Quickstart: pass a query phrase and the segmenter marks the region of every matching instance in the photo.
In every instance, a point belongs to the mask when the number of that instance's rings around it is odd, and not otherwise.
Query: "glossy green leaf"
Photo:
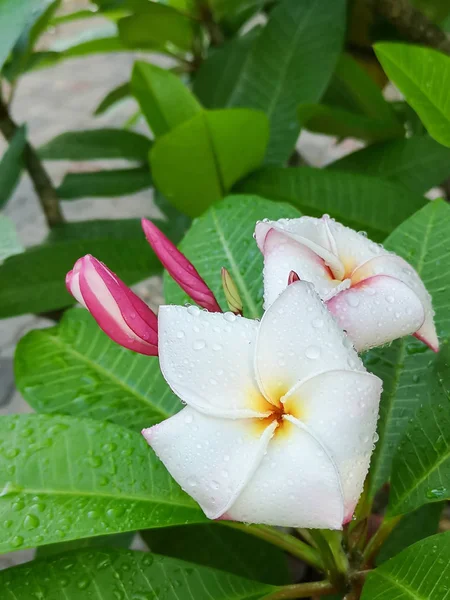
[[[53,328],[33,330],[20,340],[15,353],[15,369],[16,385],[32,408],[40,413],[57,413],[109,421],[138,431],[157,423],[178,411],[181,406],[180,402],[167,385],[161,374],[158,358],[141,355],[121,347],[109,339],[85,309],[75,308],[65,313],[60,323]]]
[[[410,337],[406,337],[393,343],[388,347],[371,350],[366,356],[365,363],[368,369],[383,379],[383,388],[378,425],[379,438],[371,464],[371,493],[374,494],[389,478],[391,472],[392,460],[401,439],[420,404],[426,402],[430,395],[436,390],[437,380],[433,365],[437,356],[421,342]],[[448,282],[450,267],[447,258],[450,253],[450,207],[443,200],[437,200],[430,203],[407,220],[388,237],[384,244],[387,249],[400,255],[416,269],[432,297],[438,336],[447,338],[450,334],[450,319],[448,307],[450,301]]]
[[[243,577],[276,585],[290,583],[290,579],[286,556],[279,549],[268,543],[250,536],[244,532],[215,524],[197,525],[173,527],[159,531],[155,529],[142,531],[141,535],[149,548],[152,552],[184,560],[188,560],[194,563],[228,572]]]
[[[361,600],[391,599],[400,600],[443,600],[450,588],[449,584],[450,572],[450,532],[427,538],[413,545],[369,574],[363,589]]]
[[[389,78],[394,82],[404,95],[407,101],[419,115],[427,130],[432,137],[445,146],[450,147],[450,99],[446,91],[450,85],[450,57],[433,49],[408,44],[390,43],[376,43],[375,50],[377,56]]]
[[[121,18],[118,23],[119,35],[124,44],[130,48],[154,49],[155,45],[165,47],[169,44],[185,51],[192,50],[194,35],[194,21],[182,13],[167,5],[148,1],[145,12]]]
[[[9,257],[20,253],[24,250],[18,238],[15,226],[12,220],[8,217],[0,214],[0,264]]]
[[[210,53],[206,60],[202,63],[194,78],[193,90],[195,94],[206,108],[212,109],[217,108],[223,108],[229,105],[237,80],[247,60],[251,48],[260,32],[260,28],[255,28],[244,36],[234,38],[216,49],[210,49]]]
[[[4,531],[0,541],[0,553],[86,537],[131,531],[141,528],[166,527],[170,525],[207,521],[197,504],[176,484],[140,434],[110,423],[55,415],[16,415],[0,418],[0,443],[2,447],[0,475],[0,512]]]
[[[57,189],[57,193],[60,198],[66,200],[90,197],[109,197],[122,196],[132,194],[144,189],[152,187],[152,179],[148,167],[140,167],[131,169],[106,170],[78,173],[70,173],[66,174],[61,184]]]
[[[121,598],[128,600],[195,600],[261,600],[277,589],[272,586],[238,577],[230,574],[166,557],[140,552],[110,549],[93,551],[83,550],[61,557],[33,562],[0,572],[0,585],[7,593],[5,600],[29,600],[42,594],[45,600],[93,600],[117,600]]]
[[[138,219],[67,223],[53,229],[50,237],[45,244],[33,247],[21,254],[8,258],[0,268],[0,318],[27,313],[45,312],[69,306],[75,302],[65,287],[65,275],[73,266],[77,259],[89,252],[104,262],[128,284],[135,283],[161,271],[161,266],[142,235],[142,230]]]
[[[336,0],[331,3],[326,0],[283,0],[271,11],[268,23],[261,32],[242,66],[229,101],[229,106],[244,106],[262,110],[268,115],[271,127],[271,136],[266,157],[267,162],[281,163],[286,161],[292,152],[299,133],[296,111],[298,104],[317,102],[326,89],[342,49],[345,27],[345,0]]]
[[[434,381],[429,384],[425,393],[421,397],[421,402],[415,415],[410,421],[393,460],[388,511],[390,515],[403,514],[428,503],[434,503],[450,497],[450,352],[447,339],[441,345],[439,354],[429,366]]]
[[[264,5],[264,0],[211,0],[210,4],[215,20],[219,22],[223,30],[230,34],[235,34],[244,24],[247,21],[262,9]]]
[[[24,126],[17,130],[10,142],[0,161],[0,209],[4,206],[14,191],[20,179],[23,167],[23,154],[26,143],[26,127]]]
[[[201,275],[214,292],[221,307],[227,306],[222,286],[221,267],[227,268],[237,286],[244,305],[244,316],[251,318],[261,317],[263,296],[262,281],[263,258],[252,237],[257,220],[265,219],[294,218],[302,215],[294,207],[284,204],[276,203],[254,196],[230,196],[209,210],[194,222],[179,246],[180,250],[191,260]],[[165,296],[168,303],[181,304],[192,302],[169,276],[165,275]]]
[[[0,48],[0,70],[9,56],[11,50],[29,21],[30,17],[33,13],[33,11],[40,10],[44,7],[49,4],[49,0],[21,0],[21,3],[16,0],[0,0],[0,21],[1,25]]]
[[[131,91],[129,82],[128,81],[113,89],[106,95],[96,108],[94,113],[96,116],[100,115],[104,113],[113,106],[117,103],[131,95]]]
[[[409,546],[419,541],[437,533],[440,518],[444,506],[442,502],[423,506],[410,514],[404,516],[396,526],[386,541],[381,548],[376,560],[378,566],[387,560],[393,557]]]
[[[386,121],[376,118],[354,113],[348,111],[323,104],[301,104],[298,108],[297,112],[300,125],[304,128],[313,132],[326,134],[342,138],[351,137],[370,142],[384,140],[404,136],[404,131],[401,124],[392,120]]]
[[[334,169],[355,172],[385,178],[402,184],[413,192],[424,193],[432,187],[440,184],[450,176],[450,150],[441,145],[428,136],[414,136],[407,139],[389,141],[373,145],[353,153],[329,165],[328,169]]]
[[[55,557],[64,553],[76,551],[89,548],[92,549],[98,549],[121,548],[128,549],[132,543],[135,536],[135,531],[118,534],[85,538],[41,546],[36,549],[35,559],[43,559],[51,557]]]
[[[306,167],[292,168],[268,167],[251,175],[241,184],[236,187],[239,192],[254,193],[270,199],[292,203],[308,215],[317,216],[327,213],[354,228],[365,230],[373,238],[380,241],[405,219],[427,202],[423,197],[410,191],[400,184],[365,175]]]
[[[168,200],[177,208],[190,216],[196,216],[202,214],[206,208],[224,196],[234,183],[259,166],[263,160],[268,138],[268,122],[264,114],[259,111],[244,109],[202,111],[196,116],[160,138],[155,143],[150,154],[150,163],[155,184]]]
[[[193,117],[201,111],[201,106],[187,88],[177,76],[169,71],[148,63],[140,61],[135,63],[131,81],[131,89],[139,104],[148,124],[155,136],[161,136]]]
[[[146,162],[151,145],[151,141],[146,136],[127,130],[106,128],[80,131],[69,131],[61,134],[40,147],[39,154],[43,159],[54,160],[64,160],[81,161],[103,159],[125,159]]]

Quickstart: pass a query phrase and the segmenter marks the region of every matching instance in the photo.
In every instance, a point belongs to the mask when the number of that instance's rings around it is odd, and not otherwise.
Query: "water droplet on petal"
[[[320,348],[317,346],[310,346],[306,349],[305,354],[305,356],[309,359],[314,360],[320,357]]]

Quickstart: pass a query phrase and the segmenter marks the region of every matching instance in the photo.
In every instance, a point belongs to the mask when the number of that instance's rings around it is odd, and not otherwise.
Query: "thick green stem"
[[[282,532],[274,528],[262,525],[247,525],[235,522],[222,521],[221,524],[244,532],[264,540],[282,549],[317,569],[323,571],[324,567],[320,555],[315,549],[291,535]]]
[[[37,154],[32,146],[27,142],[24,149],[24,163],[31,179],[48,224],[51,227],[64,221],[62,213],[60,209],[59,200],[54,187]],[[8,108],[0,98],[0,130],[4,136],[8,141],[12,139],[18,128],[16,124],[12,119],[9,113]]]
[[[337,590],[327,581],[320,581],[322,582],[303,583],[286,586],[271,594],[264,599],[267,600],[285,600],[292,599],[309,598],[313,596],[324,596],[334,594]]]
[[[370,540],[365,549],[363,555],[363,569],[371,566],[375,557],[383,544],[401,519],[402,515],[390,518],[385,518],[379,528]]]
[[[349,565],[347,557],[342,546],[342,532],[330,530],[317,530],[311,529],[310,533],[319,550],[325,566],[327,577],[337,589],[342,590],[346,588],[349,575]]]

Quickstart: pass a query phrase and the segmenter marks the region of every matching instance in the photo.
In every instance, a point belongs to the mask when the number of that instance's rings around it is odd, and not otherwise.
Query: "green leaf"
[[[368,574],[362,593],[361,600],[373,600],[381,598],[400,600],[444,600],[449,588],[448,584],[450,557],[450,532],[427,538],[411,546],[392,559]]]
[[[94,115],[97,116],[102,114],[106,112],[107,110],[120,101],[132,95],[129,82],[127,81],[113,89],[107,94],[99,104],[95,110]]]
[[[0,208],[4,206],[14,191],[20,179],[23,167],[23,154],[26,143],[26,127],[22,125],[15,133],[2,157],[0,164]]]
[[[376,119],[386,123],[390,122],[393,126],[399,124],[391,104],[385,100],[381,91],[376,83],[350,54],[344,53],[340,57],[329,86],[323,97],[323,103],[330,106]]]
[[[341,138],[351,137],[363,140],[368,142],[372,142],[404,136],[404,131],[402,125],[391,120],[387,121],[354,113],[338,108],[321,104],[303,104],[298,107],[298,117],[301,126],[313,132],[322,133],[329,135],[337,136]]]
[[[14,550],[87,537],[131,531],[141,528],[165,527],[173,525],[207,521],[197,504],[176,484],[140,434],[110,423],[50,415],[15,415],[0,418],[1,444],[3,451],[0,457],[0,510],[3,526],[0,548],[2,553]]]
[[[396,526],[382,547],[380,552],[377,557],[377,566],[388,560],[409,546],[419,541],[437,533],[440,518],[444,505],[442,502],[423,506],[417,510],[409,514],[404,516]]]
[[[156,141],[150,153],[150,163],[155,184],[168,200],[177,208],[192,217],[200,215],[210,205],[224,196],[233,184],[261,164],[268,141],[268,122],[264,114],[259,111],[244,109],[203,111]]]
[[[30,17],[25,28],[18,39],[13,49],[11,59],[7,67],[7,77],[11,80],[15,80],[25,68],[32,53],[33,49],[39,38],[48,26],[50,21],[54,14],[61,4],[61,0],[55,0],[51,2],[47,0],[31,11]]]
[[[0,21],[1,25],[0,46],[0,69],[2,68],[19,36],[29,21],[30,17],[35,11],[39,11],[49,3],[49,0],[21,0],[21,3],[16,0],[0,0]]]
[[[122,598],[130,600],[200,600],[204,599],[225,600],[261,600],[277,589],[272,586],[245,579],[219,571],[166,557],[140,552],[110,549],[93,551],[84,550],[48,560],[35,561],[0,572],[0,585],[8,594],[6,600],[29,600],[33,597],[48,600],[79,600],[83,599],[96,600],[110,600]]]
[[[51,235],[45,244],[33,247],[21,254],[8,258],[0,268],[0,318],[27,313],[44,312],[63,308],[73,304],[74,300],[65,288],[65,275],[73,266],[77,259],[89,252],[107,264],[122,279],[128,284],[135,283],[161,271],[161,265],[145,240],[139,220],[135,219],[120,220],[90,221],[64,224],[53,229]]]
[[[193,91],[205,107],[210,109],[221,108],[228,106],[239,76],[246,63],[248,55],[261,29],[255,28],[242,37],[237,37],[217,48],[211,48],[209,56],[201,65],[195,76],[193,87]]]
[[[371,463],[371,492],[372,496],[388,480],[391,472],[392,460],[401,439],[419,405],[436,389],[437,381],[433,365],[436,355],[421,342],[410,337],[395,341],[390,347],[374,349],[366,355],[365,363],[368,369],[382,379],[384,388],[381,401],[378,428],[379,439]],[[432,297],[438,334],[442,337],[450,336],[450,319],[448,315],[449,295],[448,281],[450,269],[447,257],[450,253],[450,208],[444,201],[436,200],[428,204],[397,228],[387,239],[384,244],[387,249],[400,255],[416,269]]]
[[[59,25],[78,20],[86,19],[98,16],[97,10],[93,7],[90,9],[82,9],[72,12],[55,16],[51,20],[51,26],[55,27]]]
[[[70,173],[66,174],[61,184],[57,189],[57,193],[60,198],[66,200],[90,197],[112,197],[132,194],[144,189],[152,187],[152,179],[148,167],[140,167],[131,169],[104,170],[91,172],[79,173]]]
[[[447,340],[444,341],[436,360],[428,365],[434,380],[427,386],[426,393],[421,396],[421,402],[415,415],[411,420],[395,455],[393,461],[388,511],[390,515],[404,514],[427,503],[434,503],[440,500],[450,498],[450,437],[449,433],[450,421],[450,354]]]
[[[240,192],[253,193],[274,200],[288,202],[298,207],[305,213],[317,216],[327,213],[354,228],[366,230],[372,238],[380,241],[406,218],[428,202],[423,197],[410,191],[401,185],[374,177],[338,171],[318,169],[308,167],[290,168],[267,167],[251,175],[235,188]]]
[[[20,253],[24,250],[18,238],[15,226],[12,220],[0,213],[0,265],[6,258]]]
[[[221,267],[227,268],[237,286],[244,305],[244,315],[249,318],[259,318],[262,313],[262,304],[263,298],[262,281],[263,259],[252,237],[256,222],[263,219],[295,218],[302,215],[296,209],[289,205],[274,203],[256,196],[230,196],[209,210],[194,222],[179,246],[180,250],[189,258],[215,294],[219,303],[225,307],[227,302],[222,288]],[[165,276],[165,295],[167,303],[182,304],[191,301],[171,278]]]
[[[243,577],[275,585],[281,585],[290,582],[286,555],[269,543],[256,539],[243,532],[215,524],[206,524],[166,528],[160,531],[153,529],[140,532],[142,537],[152,552],[184,560],[188,560],[196,564],[222,570]]]
[[[147,2],[145,12],[121,18],[118,23],[119,35],[124,44],[130,48],[153,49],[157,46],[164,47],[168,45],[173,45],[182,50],[187,51],[192,50],[194,37],[194,21],[172,7],[154,2]]]
[[[141,355],[121,347],[109,339],[85,309],[76,308],[66,312],[58,325],[48,329],[33,330],[20,340],[15,353],[15,374],[17,387],[33,409],[40,413],[57,413],[109,421],[137,431],[155,424],[178,411],[182,405],[167,385],[160,371],[158,358]]]
[[[36,549],[35,560],[58,556],[64,553],[71,552],[87,548],[95,549],[120,548],[128,549],[133,541],[136,532],[132,531],[120,534],[92,537],[94,538],[86,538],[41,546]]]
[[[373,145],[351,154],[331,164],[328,168],[361,173],[391,180],[402,184],[413,192],[424,193],[432,187],[440,184],[450,176],[450,150],[441,145],[428,136],[414,136],[408,139],[394,140]]]
[[[345,0],[336,0],[331,3],[326,0],[283,0],[271,11],[268,23],[261,32],[242,66],[229,101],[229,106],[244,106],[262,110],[268,115],[271,127],[271,136],[266,156],[267,162],[280,163],[285,162],[292,152],[300,130],[296,116],[297,106],[301,103],[314,103],[320,99],[328,84],[341,51],[345,30]]]
[[[99,129],[66,132],[52,139],[39,149],[40,158],[51,160],[64,160],[81,161],[103,159],[125,159],[146,162],[151,145],[151,141],[147,137],[131,131],[120,129],[105,128]]]
[[[407,101],[419,115],[430,135],[440,143],[448,147],[450,146],[450,97],[444,92],[450,85],[450,57],[433,49],[408,44],[388,43],[376,43],[374,48],[377,56],[388,76],[403,93]]]
[[[167,70],[148,63],[139,61],[135,63],[131,81],[131,88],[150,127],[155,136],[161,136],[193,117],[201,111],[201,107],[195,98],[177,76]]]

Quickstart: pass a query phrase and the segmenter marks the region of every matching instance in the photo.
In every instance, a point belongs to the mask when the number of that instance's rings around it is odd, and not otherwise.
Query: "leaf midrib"
[[[171,415],[150,402],[147,398],[118,378],[111,372],[81,353],[76,350],[73,345],[69,345],[64,343],[59,336],[52,336],[53,342],[60,347],[61,347],[68,353],[91,367],[93,370],[110,379],[119,386],[145,404],[152,408],[155,412],[160,414],[163,418],[167,418]]]

